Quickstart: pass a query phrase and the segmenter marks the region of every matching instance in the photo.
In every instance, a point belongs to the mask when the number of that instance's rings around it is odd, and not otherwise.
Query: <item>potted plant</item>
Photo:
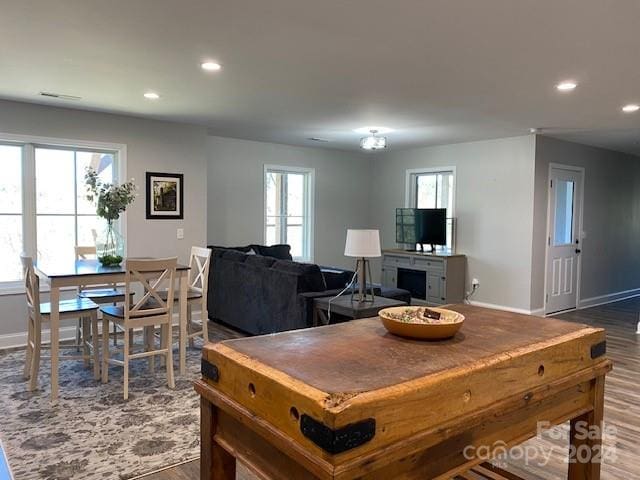
[[[133,179],[120,185],[116,183],[106,183],[100,179],[95,169],[88,167],[85,174],[85,181],[87,189],[86,199],[95,203],[97,215],[106,220],[106,228],[102,235],[97,239],[96,244],[98,260],[105,266],[116,266],[122,262],[124,251],[124,241],[115,227],[115,222],[126,209],[135,199],[137,195],[137,188]]]

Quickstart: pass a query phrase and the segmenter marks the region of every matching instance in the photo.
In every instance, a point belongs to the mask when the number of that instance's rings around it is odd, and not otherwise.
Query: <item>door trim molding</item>
[[[548,277],[549,241],[551,230],[550,226],[551,208],[551,189],[550,185],[551,173],[554,168],[581,173],[580,192],[580,202],[581,206],[578,221],[579,222],[578,231],[582,253],[577,258],[576,285],[576,309],[580,305],[582,258],[584,253],[583,242],[583,227],[584,209],[585,181],[586,171],[584,167],[562,164],[551,162],[548,167],[546,183],[547,199],[546,234],[544,268],[543,313],[547,315],[554,312],[547,312]]]

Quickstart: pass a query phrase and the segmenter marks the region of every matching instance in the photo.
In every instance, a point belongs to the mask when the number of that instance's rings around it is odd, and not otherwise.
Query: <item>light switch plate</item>
[[[184,239],[184,229],[180,228],[178,228],[177,231],[177,239]]]

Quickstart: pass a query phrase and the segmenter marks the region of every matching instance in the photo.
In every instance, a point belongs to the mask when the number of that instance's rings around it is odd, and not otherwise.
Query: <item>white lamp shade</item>
[[[348,229],[346,238],[345,251],[343,255],[353,257],[381,257],[381,252],[379,230],[355,229]]]

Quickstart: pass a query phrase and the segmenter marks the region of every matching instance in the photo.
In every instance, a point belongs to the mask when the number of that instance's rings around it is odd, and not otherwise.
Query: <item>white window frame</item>
[[[405,208],[416,208],[417,186],[417,177],[421,175],[429,175],[441,173],[451,173],[453,178],[452,189],[453,187],[452,203],[449,214],[453,220],[451,246],[451,253],[455,252],[456,244],[456,202],[457,192],[456,183],[457,181],[456,166],[443,166],[441,167],[425,167],[406,170],[405,179]]]
[[[125,144],[99,142],[71,139],[4,133],[0,133],[0,144],[23,146],[22,179],[22,200],[23,250],[26,254],[35,258],[37,250],[37,233],[35,161],[35,149],[39,147],[81,150],[85,149],[98,151],[113,152],[116,157],[116,177],[120,183],[126,181],[127,163],[127,148]],[[0,295],[20,294],[25,292],[24,281],[14,281],[0,282]],[[119,228],[124,238],[126,238],[126,211],[120,218]],[[127,246],[125,242],[125,255]]]
[[[269,164],[264,164],[262,181],[263,185],[263,242],[266,246],[267,238],[267,196],[266,179],[267,173],[271,172],[282,173],[305,174],[306,182],[305,188],[304,211],[305,225],[304,223],[303,253],[303,257],[294,257],[295,261],[314,262],[315,210],[315,169],[306,167],[288,166]]]

